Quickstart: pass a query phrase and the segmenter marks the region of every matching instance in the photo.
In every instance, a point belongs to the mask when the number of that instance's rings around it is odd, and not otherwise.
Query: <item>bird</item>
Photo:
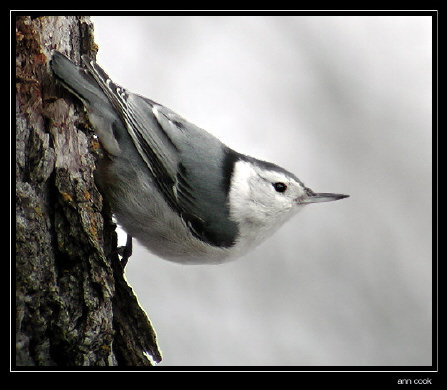
[[[83,103],[90,122],[104,152],[94,173],[97,186],[110,204],[117,222],[129,236],[134,238],[151,252],[164,259],[183,264],[219,264],[242,256],[265,240],[306,205],[343,199],[350,195],[314,192],[292,173],[273,163],[260,160],[233,150],[207,131],[193,124],[163,105],[153,100],[131,92],[112,81],[104,70],[90,56],[82,55],[80,66],[60,52],[52,50],[50,66],[57,80]]]

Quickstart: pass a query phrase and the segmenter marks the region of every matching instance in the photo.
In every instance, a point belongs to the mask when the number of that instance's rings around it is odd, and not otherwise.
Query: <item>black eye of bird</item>
[[[282,193],[286,191],[287,187],[287,185],[281,182],[276,182],[278,183],[274,183],[273,185],[276,191]]]

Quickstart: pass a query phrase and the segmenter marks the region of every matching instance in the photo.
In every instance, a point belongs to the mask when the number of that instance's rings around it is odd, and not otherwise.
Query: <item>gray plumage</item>
[[[231,202],[244,203],[247,198],[262,206],[263,200],[257,200],[250,187],[245,185],[243,176],[263,193],[264,180],[268,183],[267,198],[277,175],[281,183],[286,180],[295,192],[294,203],[290,203],[296,211],[307,203],[340,199],[347,196],[332,194],[316,194],[309,189],[292,174],[274,164],[261,161],[238,153],[226,146],[211,134],[189,122],[169,109],[145,97],[131,93],[111,81],[107,74],[93,61],[86,57],[82,57],[84,68],[77,66],[61,53],[54,51],[51,63],[53,71],[63,85],[83,101],[92,124],[107,155],[98,165],[96,177],[99,186],[111,204],[118,221],[128,233],[139,240],[150,250],[167,259],[184,263],[197,263],[220,262],[230,256],[238,256],[246,251],[293,214],[287,215],[281,210],[287,206],[271,206],[271,221],[262,222],[265,211],[254,208],[251,216]],[[256,228],[257,218],[260,222],[259,239],[248,230]],[[236,175],[241,191],[233,188]],[[265,207],[268,212],[269,202]]]

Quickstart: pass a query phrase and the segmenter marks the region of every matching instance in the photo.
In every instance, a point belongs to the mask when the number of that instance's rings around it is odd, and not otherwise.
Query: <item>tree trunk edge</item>
[[[60,17],[56,16],[31,17],[18,15],[16,19],[16,346],[16,366],[149,366],[161,360],[154,329],[124,277],[123,270],[116,253],[117,239],[109,208],[96,187],[93,176],[99,145],[91,132],[81,104],[57,85],[48,65],[52,49],[59,50],[78,62],[82,54],[95,55],[97,50],[93,37],[93,25],[89,17],[81,16]]]

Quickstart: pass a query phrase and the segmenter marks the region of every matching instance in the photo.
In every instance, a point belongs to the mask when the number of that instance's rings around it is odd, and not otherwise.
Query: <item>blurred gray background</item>
[[[156,257],[137,244],[125,274],[155,326],[164,358],[162,365],[323,365],[432,365],[432,344],[432,238],[431,17],[399,16],[194,17],[190,16],[122,17],[93,17],[99,62],[116,83],[164,104],[238,151],[278,164],[294,173],[316,192],[347,193],[352,197],[333,203],[310,205],[253,252],[233,262],[217,266],[181,266]]]

